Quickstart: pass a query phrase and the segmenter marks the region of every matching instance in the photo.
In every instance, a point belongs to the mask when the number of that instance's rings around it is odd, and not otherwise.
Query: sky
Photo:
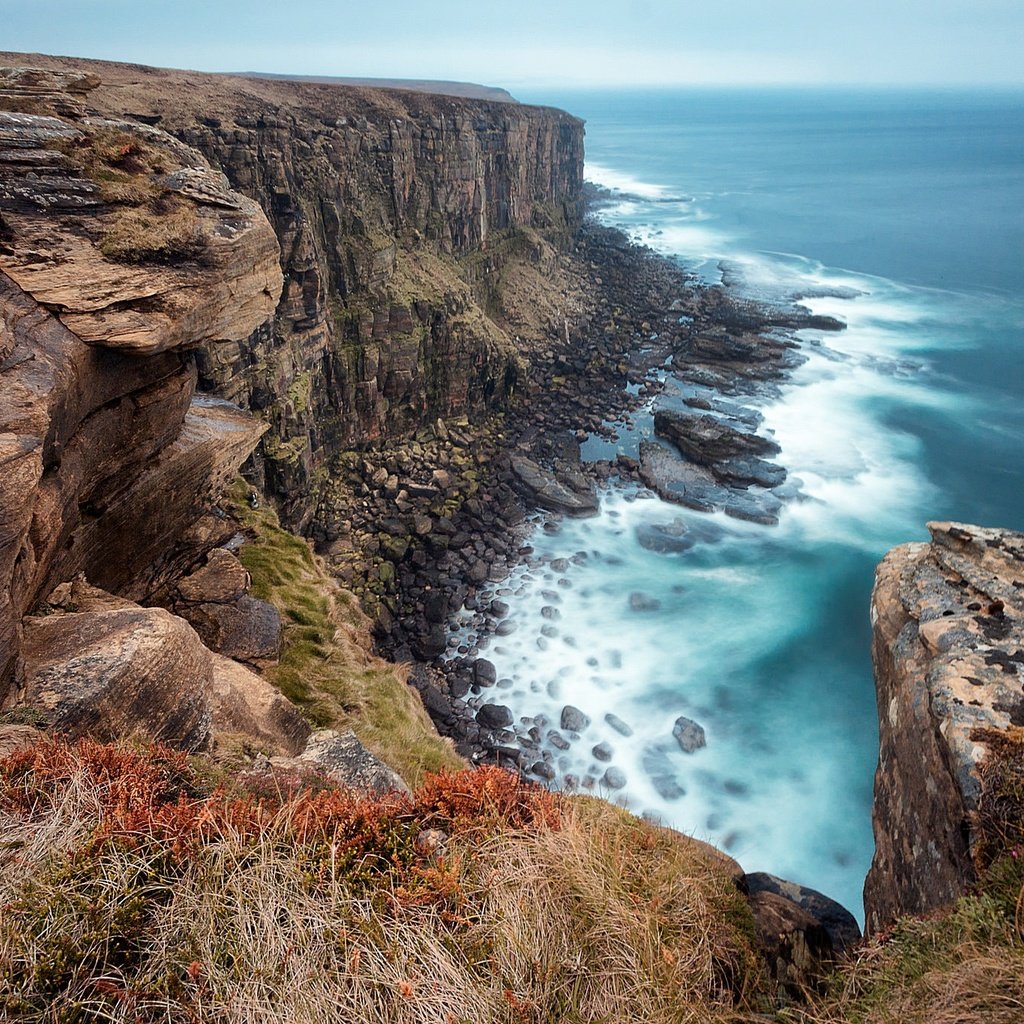
[[[470,80],[509,88],[534,86],[787,84],[1024,86],[1024,0],[502,0],[134,0],[0,0],[0,50],[43,52],[212,71],[257,71],[326,75]]]

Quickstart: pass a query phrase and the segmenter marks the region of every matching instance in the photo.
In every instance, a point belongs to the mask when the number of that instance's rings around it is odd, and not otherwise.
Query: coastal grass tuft
[[[199,220],[194,203],[167,190],[160,179],[179,162],[170,152],[131,131],[112,126],[91,129],[61,146],[66,156],[81,174],[95,185],[101,198],[109,207],[103,218],[104,231],[98,246],[103,255],[118,262],[173,261],[192,258],[196,253]]]
[[[202,788],[200,774],[171,751],[45,740],[0,762],[0,1013],[3,1018],[28,1022],[306,1022],[528,1024],[612,1021],[628,1024],[751,1021],[760,1005],[761,970],[750,946],[742,901],[723,867],[692,843],[597,802],[560,798],[495,767],[429,776],[413,796],[362,797],[339,789],[302,790],[276,799]]]
[[[282,528],[272,507],[251,508],[248,503],[249,487],[240,481],[228,492],[232,510],[251,537],[238,554],[253,580],[253,594],[273,604],[281,614],[284,629],[282,654],[279,663],[266,671],[266,677],[319,728],[351,728],[365,745],[414,786],[426,771],[461,768],[466,764],[453,750],[451,743],[438,735],[415,690],[407,682],[407,669],[376,657],[371,650],[369,622],[355,598],[329,576],[307,542]]]

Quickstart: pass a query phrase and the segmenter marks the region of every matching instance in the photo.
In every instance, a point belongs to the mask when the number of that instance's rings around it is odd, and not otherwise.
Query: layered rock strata
[[[1024,725],[1024,534],[946,522],[928,524],[932,543],[903,545],[890,552],[878,567],[872,601],[873,649],[879,713],[880,745],[873,814],[876,850],[864,890],[868,930],[877,930],[901,914],[926,912],[954,901],[975,879],[972,818],[982,792],[977,765],[987,752],[983,729],[1007,730]]]
[[[516,263],[552,260],[538,232],[564,239],[582,217],[583,122],[555,110],[448,96],[170,71],[32,55],[31,61],[58,76],[91,76],[87,106],[106,119],[130,118],[143,128],[154,124],[200,152],[267,215],[280,242],[285,287],[273,319],[248,333],[233,331],[231,344],[204,345],[198,361],[202,388],[259,413],[270,425],[254,466],[265,489],[279,500],[291,525],[310,525],[332,452],[384,438],[403,438],[440,416],[476,415],[501,405],[515,389],[521,371],[519,346],[500,314],[502,279]],[[181,187],[207,194],[211,185],[183,180]],[[29,57],[0,54],[0,63],[25,63]]]
[[[258,205],[231,190],[199,153],[153,127],[80,115],[83,98],[94,79],[11,68],[0,76],[0,651],[0,701],[12,682],[24,683],[20,621],[53,587],[82,573],[99,588],[143,598],[159,575],[158,567],[215,500],[266,429],[249,414],[220,399],[196,395],[195,348],[244,338],[272,315],[282,286],[276,238]],[[32,644],[36,662],[48,625],[41,623]]]

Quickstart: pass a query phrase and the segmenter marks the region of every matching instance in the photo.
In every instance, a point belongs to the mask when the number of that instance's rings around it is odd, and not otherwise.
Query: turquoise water
[[[870,803],[877,744],[868,608],[874,565],[889,546],[926,537],[925,520],[951,518],[1024,529],[1024,258],[1024,96],[1009,94],[694,91],[550,94],[519,97],[563,107],[587,119],[587,176],[614,191],[601,217],[712,280],[767,298],[800,296],[813,311],[840,317],[849,326],[841,335],[806,336],[808,359],[779,396],[759,403],[791,475],[802,479],[805,500],[789,504],[776,528],[695,513],[617,488],[605,493],[600,516],[536,534],[537,551],[548,564],[521,572],[504,587],[515,632],[494,640],[487,652],[505,683],[487,698],[510,704],[518,715],[547,714],[555,724],[564,703],[584,709],[593,723],[566,752],[553,751],[560,773],[729,850],[749,871],[768,870],[825,891],[859,913],[861,885],[871,857]],[[678,519],[707,537],[685,553],[656,554],[638,544],[636,528]],[[672,739],[672,723],[683,714],[702,724],[708,746],[686,755]],[[624,788],[606,786],[608,763],[625,775]],[[624,737],[603,719],[611,711],[634,731]],[[600,740],[613,748],[610,763],[590,753]],[[630,606],[633,593],[645,594],[647,609]]]

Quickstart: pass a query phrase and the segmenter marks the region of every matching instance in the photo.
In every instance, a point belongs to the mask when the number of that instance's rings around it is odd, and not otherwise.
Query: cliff
[[[564,240],[576,227],[582,214],[583,123],[560,111],[430,94],[201,74],[32,55],[0,54],[0,63],[26,63],[98,79],[87,105],[99,113],[156,126],[195,149],[266,212],[280,243],[284,289],[274,317],[229,345],[203,346],[198,353],[199,387],[255,412],[269,425],[256,459],[257,478],[280,502],[292,525],[308,527],[333,453],[382,438],[405,437],[441,416],[476,416],[503,403],[517,385],[527,324],[513,324],[503,315],[502,276],[510,262],[551,262],[552,255],[542,236]]]
[[[880,748],[873,815],[876,851],[864,891],[868,928],[876,931],[902,914],[920,914],[951,904],[977,879],[978,810],[984,794],[981,767],[991,753],[993,738],[1010,735],[1024,723],[1024,534],[951,523],[931,523],[931,544],[908,544],[890,551],[878,568],[872,602],[873,650],[879,710]]]
[[[0,77],[0,463],[3,467],[0,514],[0,699],[12,678],[20,678],[20,621],[55,586],[84,572],[98,586],[139,597],[190,527],[199,526],[204,513],[258,441],[264,427],[236,406],[196,396],[195,347],[241,340],[272,315],[281,286],[277,241],[258,205],[238,194],[201,157],[158,129],[110,119],[83,117],[81,99],[96,83],[86,76],[9,71]]]

